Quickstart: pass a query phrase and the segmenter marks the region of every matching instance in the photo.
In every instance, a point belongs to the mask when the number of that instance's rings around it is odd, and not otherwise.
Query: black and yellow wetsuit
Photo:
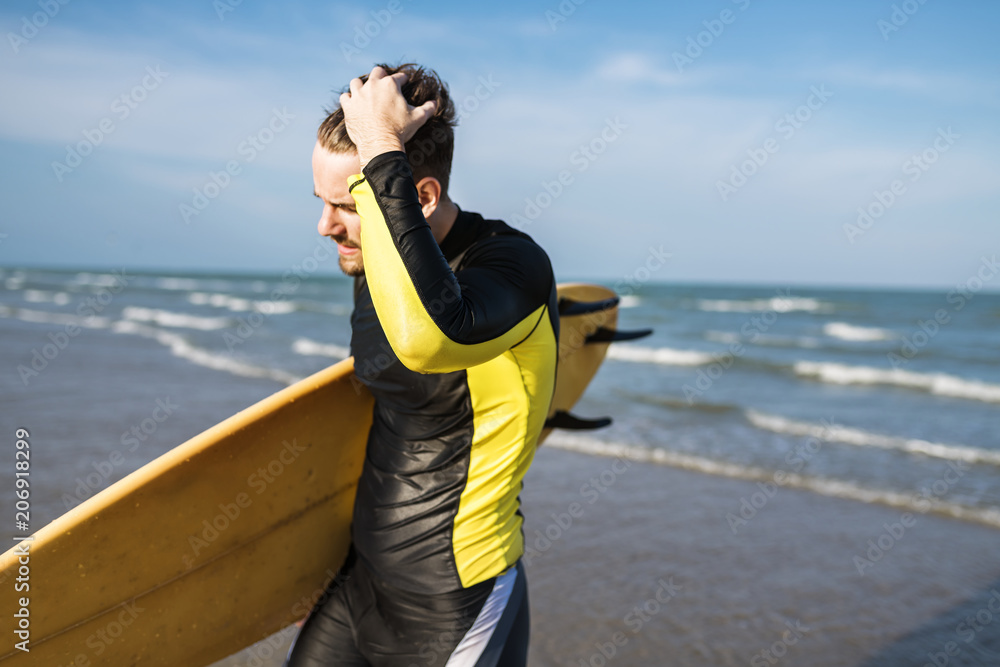
[[[378,155],[350,185],[360,217],[365,275],[356,279],[351,348],[357,375],[375,397],[373,421],[354,510],[353,539],[356,557],[348,569],[349,579],[315,610],[298,638],[290,665],[349,664],[494,664],[503,649],[503,635],[516,623],[526,632],[527,614],[523,570],[518,562],[524,548],[518,495],[549,408],[555,381],[558,333],[557,293],[548,256],[529,236],[500,222],[462,211],[439,246],[421,212],[411,170],[402,151]],[[513,605],[515,598],[522,609],[497,614],[497,603]]]

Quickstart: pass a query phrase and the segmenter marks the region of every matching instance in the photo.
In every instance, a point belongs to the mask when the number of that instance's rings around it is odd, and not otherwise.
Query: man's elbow
[[[387,334],[390,346],[401,364],[412,371],[425,374],[454,372],[482,364],[503,353],[507,348],[507,343],[500,338],[487,342],[465,344],[454,341],[432,323],[411,323],[407,326],[398,326],[393,329],[392,335]]]
[[[448,353],[447,347],[439,334],[435,336],[422,335],[415,331],[405,331],[398,335],[390,338],[389,342],[397,358],[403,366],[412,371],[425,374],[434,373],[441,373],[459,370],[462,366],[456,366],[454,356]]]

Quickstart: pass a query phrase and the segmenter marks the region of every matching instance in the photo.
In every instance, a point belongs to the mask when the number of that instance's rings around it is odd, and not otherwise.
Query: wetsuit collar
[[[456,205],[458,209],[458,214],[451,228],[440,244],[441,252],[449,262],[469,246],[476,237],[478,232],[478,223],[481,218],[478,214],[464,211]]]

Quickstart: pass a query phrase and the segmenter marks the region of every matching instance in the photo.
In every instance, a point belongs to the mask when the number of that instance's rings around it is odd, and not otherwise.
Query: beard
[[[355,257],[339,257],[339,267],[343,273],[350,277],[356,277],[363,276],[365,272],[360,251]]]
[[[338,250],[338,261],[339,267],[344,274],[350,277],[356,277],[364,275],[363,256],[358,243],[354,242],[345,236],[341,237],[331,236],[330,239],[335,243],[350,248],[357,248],[358,252],[348,256],[340,255]]]

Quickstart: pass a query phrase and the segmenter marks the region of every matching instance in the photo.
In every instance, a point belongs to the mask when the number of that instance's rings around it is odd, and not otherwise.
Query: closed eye
[[[323,199],[321,196],[314,192],[314,196],[321,199],[326,204],[334,208],[338,208],[347,211],[351,213],[357,213],[356,205],[352,203],[351,204],[331,202]]]

